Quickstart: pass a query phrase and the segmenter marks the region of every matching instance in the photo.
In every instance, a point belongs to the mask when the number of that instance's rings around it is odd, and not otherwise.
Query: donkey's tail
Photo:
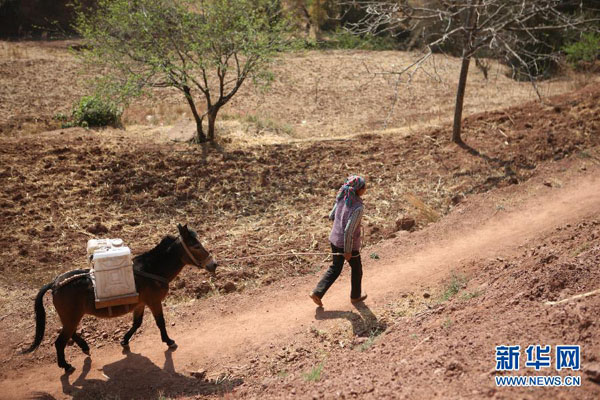
[[[46,292],[53,286],[53,281],[43,286],[38,293],[35,300],[35,308],[36,325],[35,338],[33,344],[27,349],[22,351],[22,354],[30,353],[36,349],[40,344],[43,338],[45,329],[46,319],[46,315],[43,303],[43,297]]]

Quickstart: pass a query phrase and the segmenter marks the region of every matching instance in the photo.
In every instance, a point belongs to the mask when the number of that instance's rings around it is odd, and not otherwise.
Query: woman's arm
[[[344,253],[350,253],[352,252],[354,233],[360,224],[361,219],[363,214],[363,205],[354,210],[352,213],[345,228],[344,233]]]

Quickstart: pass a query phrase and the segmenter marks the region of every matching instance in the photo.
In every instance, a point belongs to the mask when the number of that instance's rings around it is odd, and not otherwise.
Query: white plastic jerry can
[[[131,251],[126,245],[121,247],[112,247],[96,250],[93,254],[93,268],[95,281],[96,296],[97,300],[105,299],[136,294],[135,282],[133,273]]]
[[[106,249],[113,247],[123,247],[123,240],[119,238],[114,239],[92,239],[88,240],[87,245],[87,252],[88,256],[93,255],[95,251]]]

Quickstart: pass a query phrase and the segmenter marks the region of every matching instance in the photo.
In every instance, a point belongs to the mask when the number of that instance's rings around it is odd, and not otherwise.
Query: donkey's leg
[[[129,341],[133,335],[142,324],[145,306],[144,304],[136,306],[133,312],[133,325],[124,336],[122,341],[120,343],[125,349],[129,349]]]
[[[176,342],[169,338],[167,332],[161,303],[156,304],[148,305],[152,312],[155,319],[157,325],[160,331],[162,341],[166,343],[169,347],[173,349],[177,348]]]
[[[76,344],[80,347],[84,354],[88,355],[89,357],[90,353],[90,349],[87,343],[80,335],[75,332],[72,336],[72,338]]]
[[[64,325],[58,337],[55,342],[55,346],[57,353],[57,361],[59,367],[64,369],[66,373],[71,373],[76,369],[66,361],[64,351],[69,339],[74,335],[77,325],[78,324],[67,324],[69,325]]]
[[[73,338],[79,345],[78,340],[74,337],[77,328],[85,312],[82,307],[74,307],[68,308],[64,307],[62,302],[66,298],[56,296],[53,300],[63,326],[59,335],[55,342],[55,344],[57,355],[58,366],[65,369],[65,373],[71,373],[76,369],[66,361],[64,351],[69,339]],[[72,306],[75,303],[71,303]]]

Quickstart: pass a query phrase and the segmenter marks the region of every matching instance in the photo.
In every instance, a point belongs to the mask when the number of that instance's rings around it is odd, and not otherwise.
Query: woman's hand
[[[346,261],[350,261],[351,257],[352,257],[352,253],[344,253],[344,257]]]

